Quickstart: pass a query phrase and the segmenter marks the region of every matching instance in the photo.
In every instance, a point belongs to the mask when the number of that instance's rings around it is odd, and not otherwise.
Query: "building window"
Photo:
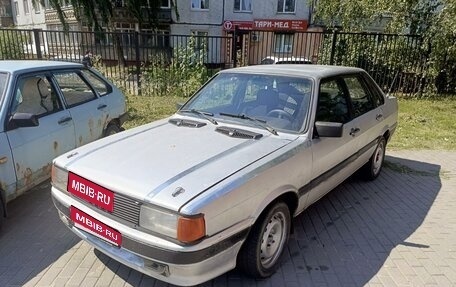
[[[171,5],[170,0],[161,0],[161,8],[171,8]]]
[[[295,12],[295,0],[278,0],[278,4],[277,11],[279,13],[291,13]]]
[[[250,0],[235,0],[234,3],[234,11],[241,12],[251,12],[252,10],[252,1]]]
[[[205,10],[209,9],[209,0],[191,0],[191,7],[192,9]]]
[[[40,13],[41,11],[41,3],[40,5],[39,1],[35,1],[31,3],[33,3],[33,6],[35,13]]]
[[[29,11],[28,0],[23,0],[24,12],[25,14],[29,14]]]
[[[16,16],[19,16],[19,8],[18,3],[16,0],[14,3],[14,8]]]
[[[277,53],[291,53],[293,48],[293,34],[280,33],[276,33],[275,36],[275,46],[274,51]]]

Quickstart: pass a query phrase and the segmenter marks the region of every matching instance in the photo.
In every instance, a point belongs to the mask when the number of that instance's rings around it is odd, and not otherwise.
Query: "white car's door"
[[[309,186],[310,191],[307,201],[307,205],[312,204],[341,182],[354,171],[353,163],[353,159],[357,151],[356,141],[353,132],[356,127],[356,123],[351,120],[349,105],[349,101],[342,78],[332,78],[330,79],[321,81],[318,95],[315,121],[324,122],[343,123],[343,132],[341,137],[320,137],[315,130],[312,142],[312,179]]]
[[[12,117],[22,114],[33,114],[38,118],[39,126],[19,127],[9,122],[6,133],[12,152],[17,181],[16,188],[19,193],[31,187],[50,176],[51,164],[52,159],[69,150],[75,148],[74,130],[73,121],[68,111],[64,107],[58,95],[47,74],[35,74],[19,77],[14,90],[14,98],[8,114]]]
[[[382,106],[377,103],[376,99],[369,90],[361,75],[357,74],[358,75],[352,75],[344,76],[344,81],[349,94],[352,107],[352,116],[356,129],[353,135],[355,139],[356,145],[359,152],[359,156],[357,160],[361,163],[366,162],[372,154],[373,150],[377,143],[378,138],[382,133],[382,127],[383,115]]]
[[[106,106],[103,99],[99,97],[88,83],[81,76],[77,71],[67,71],[63,72],[59,71],[54,73],[55,80],[60,89],[62,96],[74,122],[75,143],[77,147],[93,141],[102,137],[104,128],[104,124],[107,117]]]

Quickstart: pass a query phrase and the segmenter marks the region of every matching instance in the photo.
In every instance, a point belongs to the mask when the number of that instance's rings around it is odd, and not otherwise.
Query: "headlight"
[[[68,176],[68,171],[65,170],[53,164],[52,166],[51,175],[51,181],[53,186],[60,190],[65,191],[67,190]]]
[[[204,217],[202,214],[194,216],[184,216],[166,211],[159,210],[142,204],[140,212],[140,226],[150,230],[178,240],[185,243],[191,243],[205,236],[205,224]]]

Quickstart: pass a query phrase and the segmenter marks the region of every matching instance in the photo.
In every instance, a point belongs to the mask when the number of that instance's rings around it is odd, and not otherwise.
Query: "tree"
[[[95,31],[101,31],[103,26],[111,27],[111,20],[113,16],[113,12],[116,8],[115,4],[119,1],[107,0],[49,0],[50,6],[55,9],[60,21],[64,25],[64,29],[68,31],[68,26],[65,18],[66,18],[63,7],[70,3],[74,9],[75,15],[78,20],[84,19],[90,28],[91,28]],[[128,10],[141,26],[145,23],[149,24],[152,27],[156,27],[158,14],[162,1],[160,0],[122,0]],[[172,6],[177,18],[180,18],[177,9],[176,0],[171,0],[171,6]],[[34,3],[39,1],[44,7],[45,3],[45,0],[33,0]]]
[[[390,19],[385,32],[418,34],[423,37],[421,49],[426,57],[430,75],[435,81],[441,87],[436,90],[456,92],[456,78],[452,79],[456,73],[456,0],[336,0],[318,0],[315,11],[315,18],[317,22],[323,23],[330,28],[338,27],[346,31],[363,31],[373,23],[386,16]]]

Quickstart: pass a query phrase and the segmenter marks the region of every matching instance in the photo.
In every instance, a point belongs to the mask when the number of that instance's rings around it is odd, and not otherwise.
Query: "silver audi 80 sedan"
[[[209,280],[237,266],[249,275],[259,278],[269,277],[277,269],[292,228],[292,219],[360,168],[367,179],[375,179],[381,171],[386,145],[395,130],[397,122],[397,102],[394,97],[386,96],[366,72],[358,68],[309,65],[268,65],[237,68],[221,71],[207,83],[171,117],[129,130],[78,148],[55,159],[52,170],[52,198],[62,220],[76,234],[102,252],[128,266],[160,280],[179,285],[193,285]]]

